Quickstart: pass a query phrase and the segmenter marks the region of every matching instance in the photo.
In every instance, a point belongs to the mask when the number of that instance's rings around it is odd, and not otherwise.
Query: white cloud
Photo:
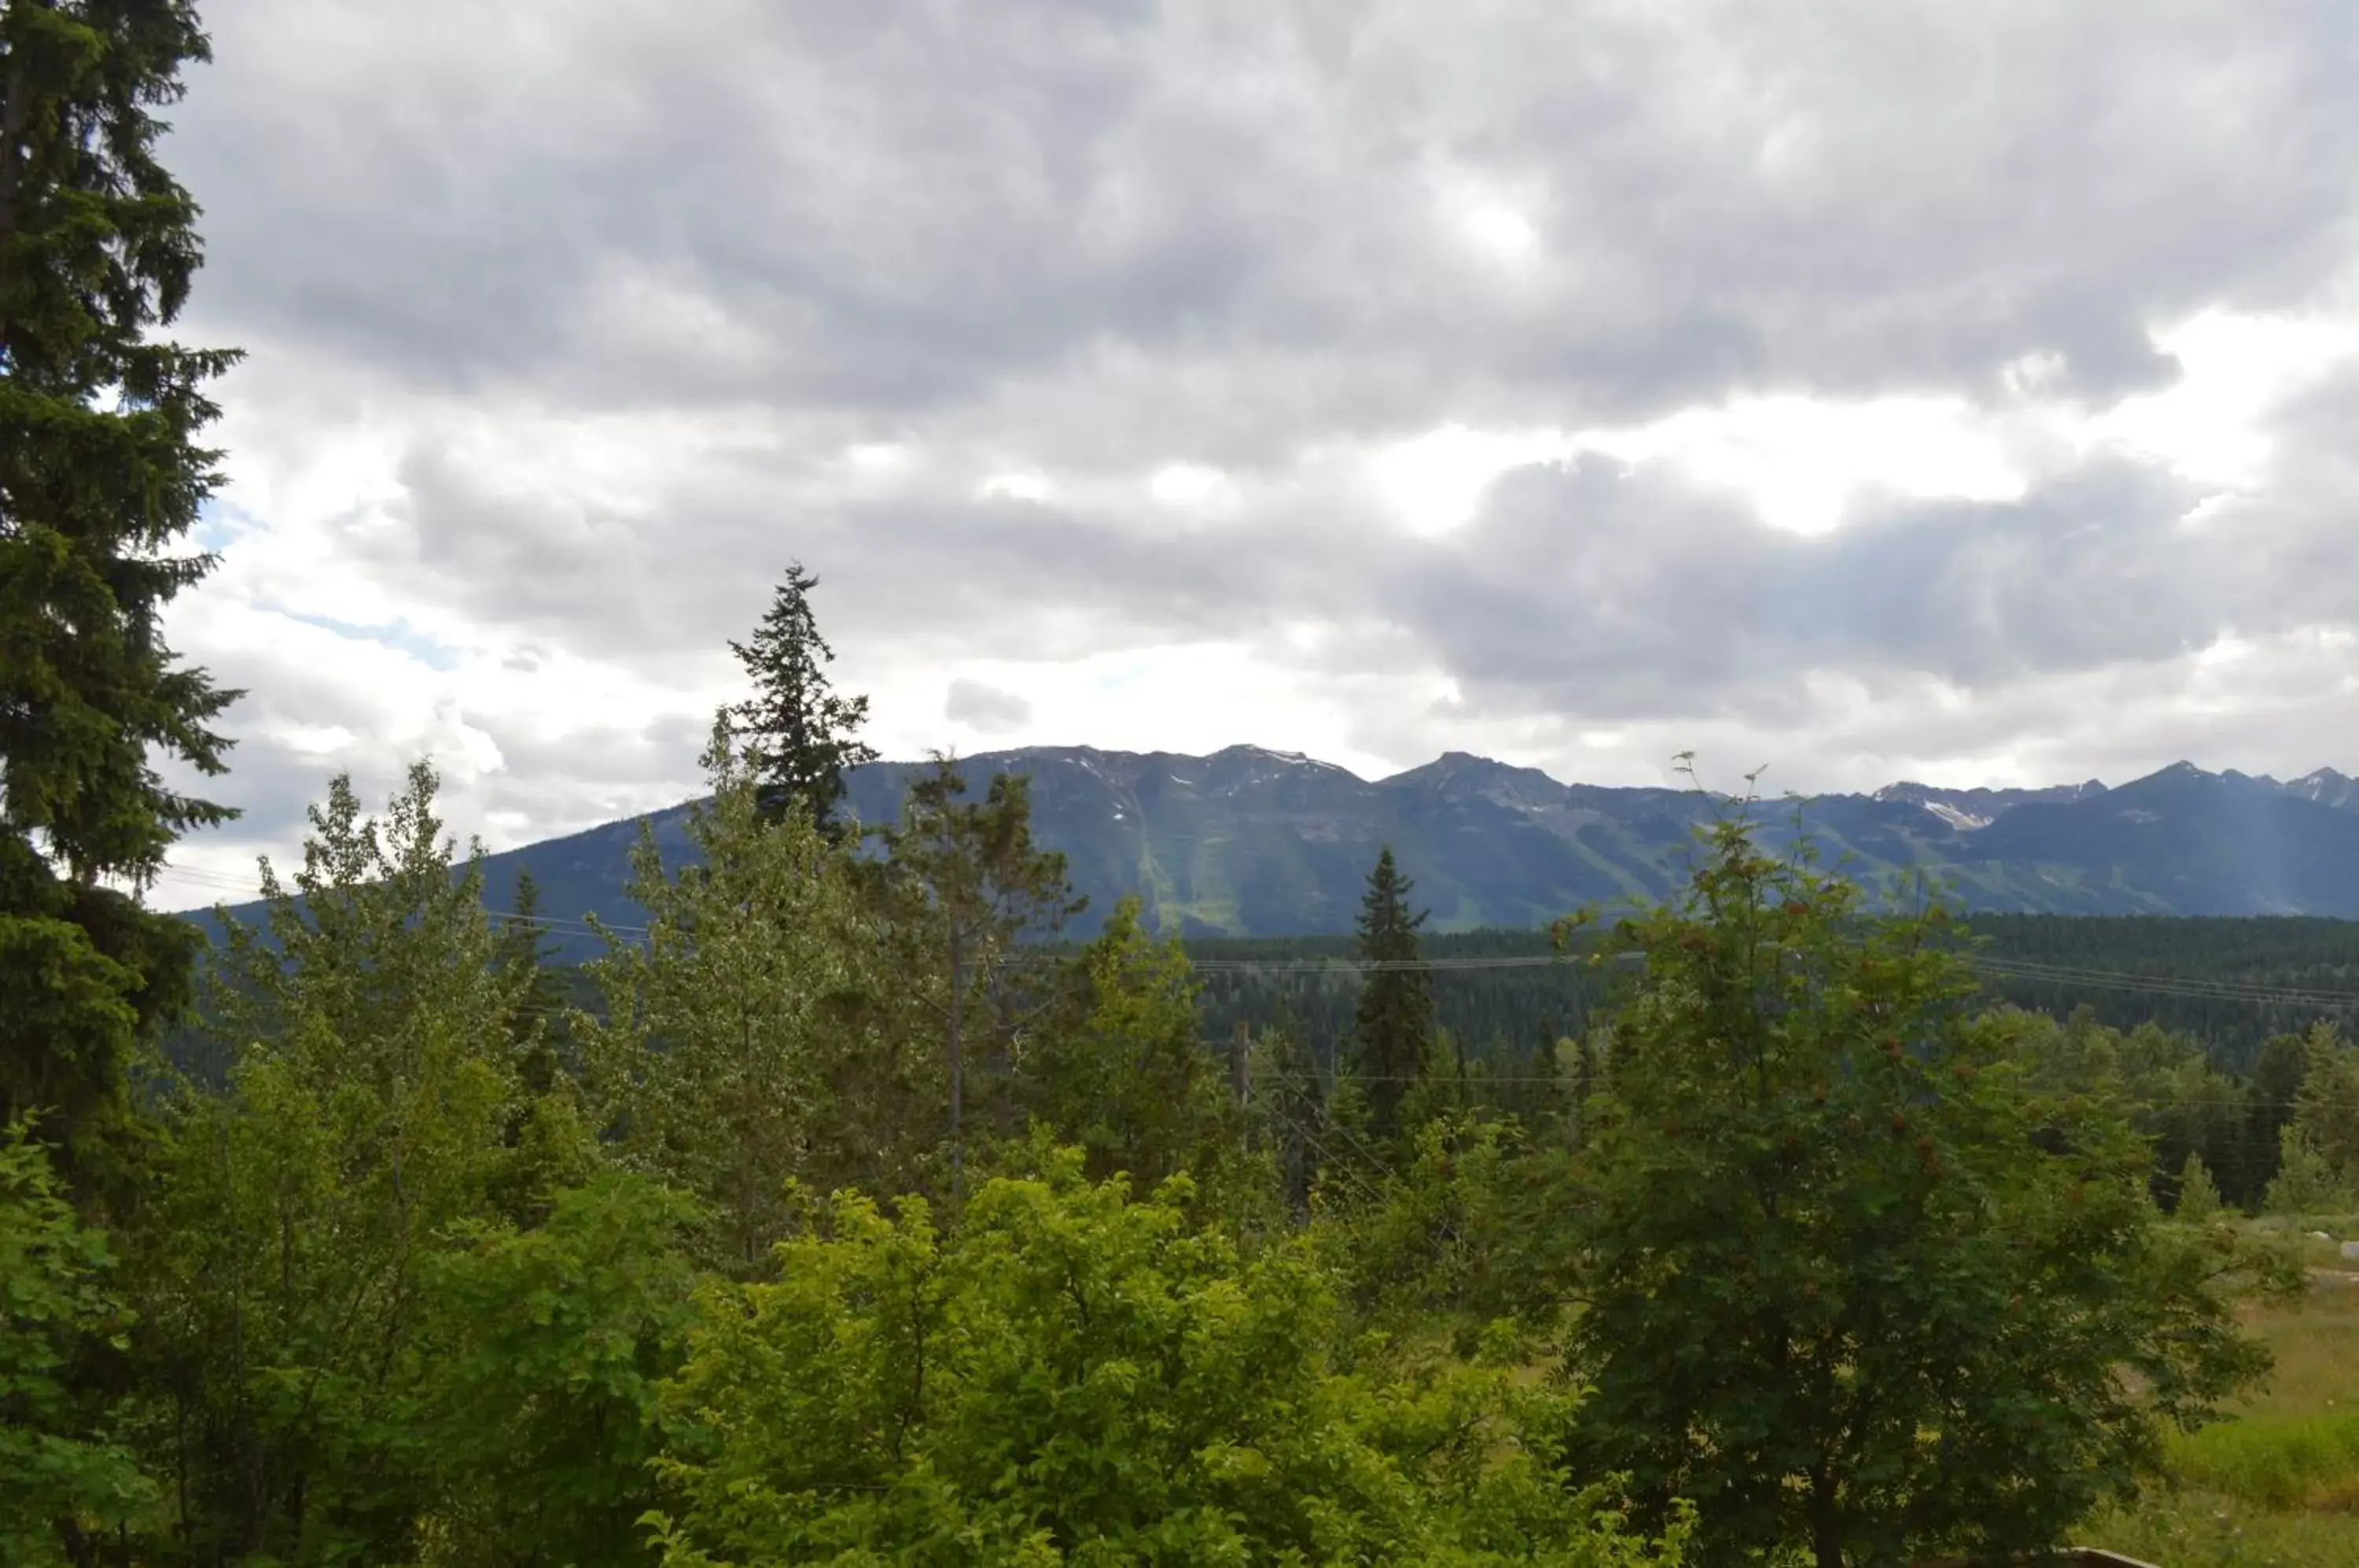
[[[694,28],[617,0],[518,0],[489,21],[456,1],[251,0],[212,17],[218,64],[196,74],[167,153],[204,208],[209,255],[186,328],[253,354],[221,387],[229,482],[212,526],[224,565],[173,611],[175,646],[254,694],[229,716],[243,827],[192,839],[180,858],[216,877],[299,837],[300,808],[341,766],[380,794],[420,752],[445,768],[452,824],[503,844],[567,831],[686,793],[707,719],[739,680],[729,655],[788,559],[813,567],[842,683],[874,694],[876,743],[900,756],[962,736],[1198,750],[1246,740],[1382,772],[1462,747],[1606,782],[1656,782],[1690,745],[1802,787],[1878,784],[1899,773],[2039,783],[2192,757],[2263,771],[2359,760],[2345,638],[2359,624],[2354,221],[2359,125],[2337,0],[2265,7],[1842,0],[1800,30],[1741,0],[1653,6],[1425,1],[994,11],[726,4]],[[2039,61],[2033,70],[1957,74],[1974,59]]]

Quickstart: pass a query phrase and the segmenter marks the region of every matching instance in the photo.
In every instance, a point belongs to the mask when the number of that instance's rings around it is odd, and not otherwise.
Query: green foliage
[[[2129,918],[1973,914],[1980,996],[1986,1004],[2023,1008],[2041,1032],[2026,1051],[2100,1034],[2111,1040],[2138,1129],[2157,1136],[2157,1185],[2165,1190],[2190,1147],[2201,1152],[2232,1206],[2256,1207],[2276,1168],[2281,1126],[2292,1117],[2308,1056],[2305,1036],[2318,1007],[2187,985],[2211,979],[2251,988],[2359,990],[2359,921],[2312,919]],[[1546,1083],[1515,1082],[1546,1073],[1545,1059],[1560,1039],[1584,1040],[1615,1005],[1626,965],[1590,965],[1587,936],[1554,965],[1545,930],[1421,932],[1419,949],[1430,961],[1437,1026],[1464,1043],[1483,1104],[1537,1124],[1544,1111],[1514,1099],[1518,1089],[1547,1097]],[[1241,1020],[1258,1031],[1283,1018],[1306,1053],[1323,1066],[1353,1052],[1362,978],[1343,966],[1356,942],[1345,936],[1237,940],[1190,936],[1187,950],[1203,968],[1202,1008],[1208,1035],[1222,1038]],[[1209,967],[1208,960],[1274,966],[1261,971]]]
[[[112,873],[149,879],[178,833],[234,813],[172,790],[148,765],[148,748],[162,747],[204,774],[220,773],[223,740],[204,726],[238,694],[214,690],[202,671],[180,667],[158,633],[160,608],[211,570],[210,557],[167,554],[214,486],[216,455],[192,440],[218,411],[197,388],[236,360],[234,353],[189,351],[155,339],[150,329],[178,315],[201,255],[192,201],[153,156],[164,126],[150,111],[179,97],[182,64],[210,58],[191,7],[179,0],[8,5],[0,19],[8,68],[0,93],[0,833],[40,835],[77,885]]]
[[[208,58],[205,39],[182,0],[71,1],[0,9],[0,1120],[38,1110],[68,1178],[86,1199],[111,1171],[99,1151],[125,1131],[124,1078],[133,1047],[185,1002],[193,945],[183,924],[97,885],[105,877],[147,885],[179,833],[235,814],[171,788],[149,763],[158,749],[203,775],[219,775],[227,741],[206,727],[238,693],[215,690],[203,671],[180,665],[158,632],[163,606],[211,570],[210,557],[170,554],[216,483],[215,454],[193,441],[217,411],[198,389],[237,356],[177,348],[153,332],[179,311],[200,256],[193,202],[154,157],[163,125],[151,111],[179,97],[181,65]]]
[[[311,830],[290,888],[266,858],[260,865],[266,913],[261,928],[224,919],[227,935],[210,999],[210,1026],[228,1050],[279,1054],[278,1042],[303,1041],[299,1055],[310,1085],[323,1092],[358,1081],[380,1094],[419,1084],[451,1052],[510,1062],[507,1042],[526,978],[499,964],[500,948],[483,909],[480,871],[472,864],[460,869],[434,808],[439,781],[429,766],[415,765],[382,821],[364,815],[348,775],[331,780],[326,804],[307,809]]]
[[[22,838],[0,833],[0,1118],[38,1117],[44,1138],[56,1143],[67,1171],[91,1168],[118,1135],[128,1110],[126,1073],[141,1035],[141,974],[102,950],[88,924],[73,917],[74,893]]]
[[[383,823],[362,816],[348,779],[333,782],[291,891],[265,866],[272,938],[234,927],[215,1004],[233,1064],[221,1094],[182,1084],[167,1108],[157,1192],[136,1235],[141,1356],[158,1396],[145,1435],[156,1471],[174,1476],[172,1533],[202,1561],[254,1554],[294,1563],[406,1550],[432,1494],[430,1467],[412,1439],[411,1408],[423,1369],[424,1264],[459,1227],[496,1217],[581,1166],[588,1151],[547,1136],[512,1143],[521,1093],[509,1031],[517,982],[503,974],[473,873],[457,877],[433,812],[434,776],[421,765]]]
[[[1383,1173],[1372,1203],[1343,1209],[1328,1239],[1361,1307],[1398,1326],[1423,1325],[1453,1329],[1462,1352],[1471,1347],[1469,1336],[1511,1322],[1547,1350],[1552,1341],[1571,1262],[1563,1211],[1574,1196],[1569,1185],[1568,1152],[1560,1143],[1532,1139],[1519,1125],[1462,1112],[1436,1118],[1417,1129],[1402,1171]]]
[[[2305,1506],[2314,1490],[2359,1483],[2359,1414],[2302,1417],[2249,1417],[2205,1430],[2171,1444],[2172,1470],[2184,1484],[2277,1509]]]
[[[1075,1151],[1052,1157],[1038,1178],[989,1181],[946,1237],[917,1199],[891,1217],[855,1195],[837,1198],[825,1231],[782,1245],[777,1283],[716,1290],[665,1409],[677,1445],[659,1467],[682,1501],[656,1520],[669,1564],[840,1563],[1094,1564],[1098,1563],[1631,1562],[1636,1554],[1618,1531],[1593,1527],[1596,1498],[1568,1509],[1560,1475],[1509,1439],[1506,1377],[1466,1377],[1452,1386],[1366,1380],[1338,1369],[1337,1321],[1329,1283],[1304,1247],[1282,1245],[1246,1259],[1221,1232],[1188,1224],[1184,1179],[1141,1201],[1123,1182],[1088,1183]]]
[[[434,1479],[437,1499],[420,1528],[425,1560],[446,1568],[544,1563],[593,1568],[647,1563],[654,1556],[636,1521],[657,1502],[651,1464],[657,1451],[656,1393],[683,1354],[695,1276],[679,1239],[694,1211],[685,1197],[635,1176],[609,1175],[557,1194],[545,1226],[527,1233],[501,1224],[462,1225],[422,1269],[420,1284],[427,1305],[416,1410],[409,1437]]]
[[[757,688],[756,696],[728,711],[734,735],[743,745],[746,766],[755,781],[756,801],[761,821],[775,825],[798,806],[822,833],[832,833],[850,768],[875,760],[876,753],[854,735],[867,717],[868,698],[838,696],[823,669],[834,653],[819,633],[809,596],[820,581],[796,561],[788,569],[750,644],[730,645]]]
[[[2278,1215],[2299,1216],[2345,1212],[2359,1204],[2359,1197],[2332,1162],[2299,1126],[2288,1125],[2280,1129],[2280,1153],[2277,1171],[2266,1193],[2263,1207],[2267,1213]]]
[[[2290,1126],[2321,1158],[2343,1183],[2359,1183],[2359,1050],[2345,1042],[2334,1024],[2321,1021],[2304,1035],[2304,1070]]]
[[[1192,971],[1177,941],[1157,943],[1139,927],[1136,898],[1119,906],[1101,934],[1075,961],[1068,986],[1038,1030],[1023,1065],[1028,1105],[1058,1139],[1082,1148],[1093,1180],[1125,1171],[1143,1192],[1187,1168],[1203,1180],[1217,1171],[1235,1143],[1235,1116],[1224,1107],[1225,1089],[1201,1043]]]
[[[633,891],[650,917],[644,942],[610,933],[608,956],[591,965],[605,1016],[576,1021],[594,1121],[626,1162],[694,1194],[711,1216],[706,1258],[741,1276],[760,1270],[790,1221],[784,1188],[790,1179],[899,1192],[920,1182],[940,1136],[940,1069],[904,1023],[927,993],[910,994],[848,857],[818,832],[799,807],[766,822],[750,765],[718,728],[705,759],[714,786],[710,802],[692,814],[687,831],[701,862],[668,874],[650,835],[635,851]]]
[[[1246,1117],[1254,1145],[1270,1157],[1279,1199],[1297,1225],[1307,1224],[1311,1216],[1311,1197],[1325,1160],[1324,1133],[1328,1128],[1328,1109],[1323,1083],[1316,1063],[1299,1043],[1293,1028],[1284,1024],[1264,1030],[1249,1045],[1248,1079],[1251,1087]]]
[[[513,894],[513,910],[500,921],[497,962],[516,997],[509,1029],[527,1093],[545,1095],[557,1086],[562,1073],[561,1060],[570,1055],[566,1024],[566,988],[563,976],[553,964],[553,946],[540,916],[539,887],[527,870],[518,874]]]
[[[2208,1168],[2245,1178],[2254,1167],[2250,1148],[2250,1097],[2245,1087],[2209,1062],[2199,1042],[2145,1023],[2125,1032],[2104,1025],[2084,1007],[2062,1020],[2010,1008],[1998,1009],[1989,1025],[2002,1033],[2028,1088],[2046,1094],[2093,1097],[2123,1106],[2136,1131],[2150,1141],[2153,1152],[2151,1181],[2158,1196],[2167,1196],[2187,1159],[2199,1156]],[[2239,1181],[2238,1197],[2253,1195]]]
[[[2259,1061],[2273,1040],[2299,1037],[2318,1018],[2318,1007],[2278,993],[2352,990],[2359,980],[2359,921],[2318,917],[2096,916],[2068,914],[1996,914],[1978,911],[1971,916],[1973,930],[1987,942],[1981,955],[2010,966],[1983,975],[1990,999],[2061,1018],[2087,1007],[2100,1023],[2124,1032],[2149,1020],[2169,1032],[2203,1040],[2218,1066],[2259,1077]],[[2294,1084],[2287,1083],[2283,1099],[2289,1103]],[[2274,1149],[2274,1128],[2264,1142]]]
[[[1611,1082],[1581,1160],[1573,1364],[1595,1387],[1576,1413],[1577,1454],[1596,1469],[1625,1469],[1654,1518],[1680,1497],[1694,1500],[1708,1555],[1799,1550],[1822,1564],[2047,1547],[2095,1504],[2158,1468],[2167,1428],[2198,1422],[2266,1361],[2235,1330],[2221,1283],[2230,1242],[2159,1225],[2146,1186],[2152,1158],[2116,1105],[2098,1094],[2037,1094],[2008,1057],[2004,1029],[1971,1028],[1962,1006],[1973,988],[1939,911],[1863,924],[1852,886],[1756,852],[1744,822],[1720,825],[1687,901],[1623,928],[1645,976],[1614,1026]]]
[[[105,1281],[114,1262],[103,1235],[82,1225],[66,1201],[43,1149],[20,1121],[0,1129],[0,1561],[37,1568],[76,1561],[91,1538],[144,1519],[154,1508],[155,1490],[118,1436],[118,1413],[91,1397],[78,1369],[94,1339],[120,1347],[129,1320]]]
[[[2282,1214],[2314,1214],[2345,1210],[2359,1204],[2359,1051],[2345,1042],[2332,1023],[2320,1022],[2300,1038],[2299,1088],[2292,1100],[2290,1116],[2277,1125],[2279,1158],[2262,1205],[2268,1213]]]
[[[2254,1062],[2249,1086],[2251,1105],[2246,1146],[2254,1153],[2246,1167],[2245,1185],[2248,1198],[2257,1198],[2275,1171],[2283,1127],[2293,1119],[2310,1056],[2306,1034],[2282,1034],[2270,1037],[2262,1046]]]
[[[2217,1219],[2222,1212],[2222,1198],[2216,1184],[2199,1154],[2190,1151],[2179,1176],[2173,1216],[2183,1223],[2207,1225]]]
[[[2190,1487],[2151,1495],[2134,1509],[2113,1509],[2093,1517],[2082,1532],[2086,1539],[2104,1541],[2111,1551],[2137,1561],[2177,1568],[2343,1568],[2359,1558],[2359,1534],[2349,1513],[2336,1509],[2291,1513],[2257,1511],[2236,1497]]]
[[[913,996],[923,1000],[940,1024],[947,1081],[952,1201],[962,1193],[971,1059],[983,1060],[986,1088],[996,1079],[999,1133],[1015,1134],[1014,1059],[1020,1037],[1041,1004],[1009,981],[1019,940],[1052,934],[1086,905],[1072,893],[1063,855],[1039,850],[1033,840],[1028,789],[1024,778],[996,775],[980,801],[966,798],[966,782],[950,757],[937,755],[932,771],[910,788],[899,822],[876,831],[887,858],[872,866],[871,892],[876,909],[887,921]]]
[[[1415,885],[1400,874],[1387,844],[1369,875],[1358,927],[1359,956],[1372,966],[1357,1005],[1355,1069],[1367,1096],[1371,1131],[1380,1144],[1390,1145],[1402,1134],[1402,1103],[1429,1070],[1435,1024],[1430,980],[1420,967],[1418,931],[1428,917],[1425,911],[1410,914],[1408,898]]]

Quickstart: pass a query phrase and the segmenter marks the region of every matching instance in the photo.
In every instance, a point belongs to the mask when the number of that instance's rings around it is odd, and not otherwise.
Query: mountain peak
[[[2287,792],[2318,803],[2340,809],[2359,810],[2359,780],[2331,768],[2321,768],[2281,787]]]
[[[1102,912],[1136,892],[1154,928],[1192,935],[1298,934],[1349,931],[1375,845],[1393,842],[1441,916],[1436,929],[1540,925],[1582,905],[1671,896],[1686,884],[1694,828],[1724,808],[1698,790],[1565,785],[1541,772],[1454,749],[1420,767],[1375,782],[1299,754],[1242,744],[1209,756],[1049,746],[977,754],[963,759],[972,789],[997,770],[1030,776],[1038,842],[1066,855],[1078,888]],[[1865,885],[1880,887],[1912,867],[1949,868],[1970,907],[2089,913],[2287,913],[2359,917],[2359,782],[2324,768],[2288,786],[2242,777],[2226,784],[2183,761],[2147,778],[2146,791],[2109,791],[2100,780],[2039,789],[1947,789],[1908,779],[1864,795],[1819,794],[1798,806],[1816,839],[1855,865]],[[551,913],[569,921],[590,910],[621,927],[645,920],[627,893],[629,850],[641,821],[653,828],[668,866],[693,858],[677,808],[490,856],[484,873],[495,889],[529,868]],[[852,770],[848,805],[861,822],[893,822],[926,762],[878,763]],[[1758,814],[1766,844],[1788,844],[1792,816],[1770,804]],[[567,951],[588,957],[598,944],[582,936]]]

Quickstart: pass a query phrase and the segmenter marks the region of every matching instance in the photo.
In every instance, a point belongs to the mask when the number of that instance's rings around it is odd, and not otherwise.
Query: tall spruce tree
[[[218,453],[195,442],[218,409],[199,389],[236,360],[233,351],[187,349],[150,336],[179,312],[201,257],[196,204],[155,157],[165,125],[152,111],[179,97],[181,66],[210,52],[188,0],[9,0],[0,10],[0,1119],[31,1111],[80,1183],[90,1145],[122,1111],[125,1059],[136,1039],[186,1001],[192,954],[190,929],[141,903],[178,835],[235,813],[174,789],[151,765],[159,751],[217,776],[227,742],[207,726],[236,696],[179,661],[158,635],[161,608],[212,569],[211,555],[172,552],[216,484]]]
[[[835,656],[818,630],[809,596],[820,582],[798,562],[791,563],[751,642],[729,645],[757,686],[756,696],[730,709],[733,734],[740,740],[756,781],[756,803],[763,821],[775,823],[799,800],[822,831],[834,832],[834,812],[844,796],[846,770],[876,758],[875,751],[854,736],[867,716],[868,698],[835,695],[823,668]]]
[[[554,964],[556,948],[539,914],[540,898],[538,884],[528,870],[520,869],[515,882],[512,911],[499,922],[497,963],[514,982],[516,1000],[510,1029],[524,1087],[534,1095],[549,1093],[557,1084],[567,996],[564,983]]]
[[[981,800],[968,799],[966,782],[951,757],[936,753],[933,770],[911,784],[899,824],[877,832],[889,857],[874,869],[875,889],[912,966],[937,978],[949,1084],[949,1122],[953,1201],[963,1197],[969,1069],[977,1019],[992,1024],[1003,1048],[1018,1030],[1002,974],[1023,936],[1052,934],[1088,903],[1072,890],[1062,854],[1037,849],[1031,834],[1027,778],[997,774]]]
[[[1356,1070],[1364,1083],[1372,1131],[1386,1140],[1398,1136],[1402,1102],[1427,1073],[1435,1027],[1435,1012],[1430,975],[1420,967],[1418,932],[1430,912],[1410,913],[1408,900],[1415,884],[1400,874],[1389,844],[1385,844],[1369,877],[1358,926],[1359,957],[1372,964],[1356,1011]]]

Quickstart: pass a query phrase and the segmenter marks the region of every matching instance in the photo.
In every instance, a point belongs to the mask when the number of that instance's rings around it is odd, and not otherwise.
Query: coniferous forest
[[[2261,1217],[2359,1207],[2359,1060],[2320,996],[2350,970],[2343,928],[1989,921],[1983,948],[1939,905],[1873,914],[1842,877],[1758,848],[1741,813],[1710,832],[1690,886],[1639,917],[1528,936],[1427,937],[1413,882],[1380,855],[1349,942],[1181,947],[1121,909],[1084,943],[1065,866],[1033,842],[1024,779],[965,778],[944,757],[884,828],[849,833],[835,811],[866,708],[832,687],[810,573],[793,564],[740,656],[756,698],[715,715],[690,866],[640,847],[632,892],[648,918],[577,974],[551,967],[529,887],[498,918],[440,817],[430,766],[382,802],[338,778],[313,806],[299,865],[263,868],[268,914],[212,947],[141,899],[172,844],[228,813],[162,781],[228,767],[227,692],[161,643],[158,610],[212,565],[181,547],[217,477],[205,387],[232,356],[165,343],[201,257],[194,204],[158,161],[159,113],[207,41],[177,0],[89,0],[0,10],[0,1562],[135,1565],[1306,1564],[1885,1564],[2025,1552],[2110,1527],[2185,1478],[2186,1445],[2270,1376],[2256,1316],[2300,1290],[2299,1256]]]

